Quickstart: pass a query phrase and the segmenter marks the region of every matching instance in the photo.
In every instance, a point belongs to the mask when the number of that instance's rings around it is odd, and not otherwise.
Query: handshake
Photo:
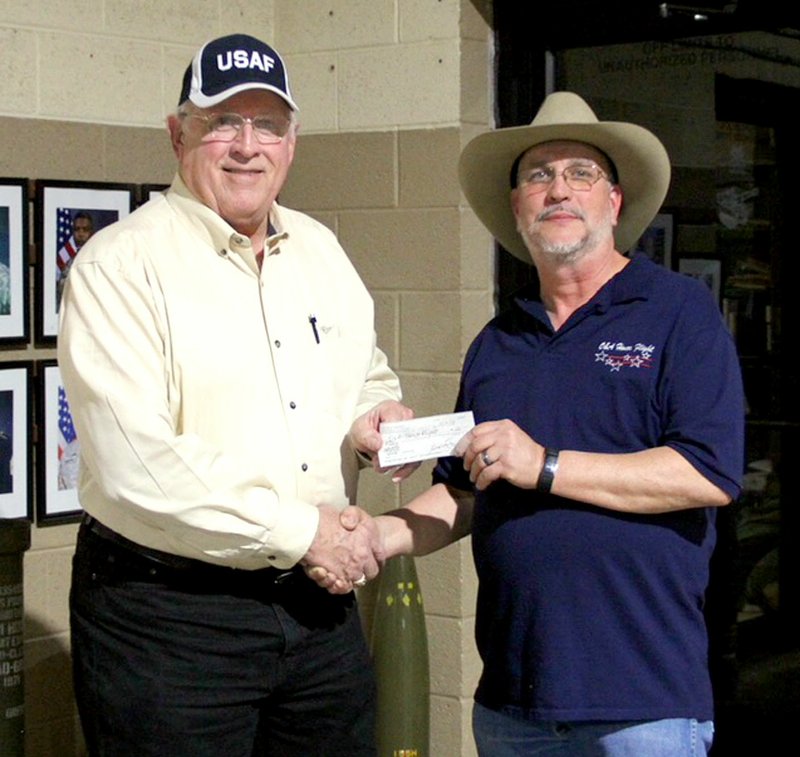
[[[307,553],[300,562],[308,576],[320,586],[335,594],[347,593],[377,576],[383,563],[390,556],[386,554],[386,534],[392,519],[373,518],[361,508],[350,506],[341,511],[327,505],[319,506],[319,523],[317,533]],[[379,468],[377,452],[382,444],[380,429],[382,422],[407,420],[413,417],[411,409],[394,400],[385,400],[355,420],[350,430],[350,438],[354,449],[372,459],[374,468],[381,472],[390,472]],[[410,463],[392,470],[392,480],[398,482],[406,478],[418,467],[419,463]]]
[[[459,492],[442,484],[438,484],[403,507],[372,517],[361,508],[350,506],[341,511],[329,505],[319,506],[319,523],[316,535],[308,551],[300,562],[308,576],[320,586],[335,594],[344,594],[376,577],[385,561],[398,554],[427,554],[459,539],[471,531],[471,517],[474,498],[472,491]],[[454,454],[463,458],[463,466],[475,488],[482,491],[496,480],[504,479],[521,488],[535,488],[544,462],[544,448],[510,420],[490,421],[473,426],[472,414],[460,413],[447,416],[431,416],[424,432],[436,443],[444,443],[443,454]],[[399,457],[399,468],[381,469],[378,453],[384,443],[380,431],[382,422],[410,420],[413,416],[411,410],[394,401],[385,401],[358,418],[351,427],[350,436],[353,449],[371,457],[375,469],[380,472],[391,472],[393,482],[402,481],[419,466],[419,462],[403,462],[404,457]],[[420,434],[415,432],[410,440],[419,442]]]
[[[317,534],[308,551],[301,562],[307,575],[319,585],[334,594],[343,594],[363,585],[369,580],[376,577],[388,556],[386,552],[387,519],[381,517],[373,518],[361,508],[349,506],[340,512],[327,504],[319,507],[320,517]]]

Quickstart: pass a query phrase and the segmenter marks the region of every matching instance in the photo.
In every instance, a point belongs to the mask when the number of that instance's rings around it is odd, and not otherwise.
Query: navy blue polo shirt
[[[471,542],[479,580],[476,637],[484,667],[475,699],[494,710],[509,707],[538,720],[645,720],[675,717],[713,718],[703,607],[709,560],[715,541],[713,509],[701,508],[647,516],[620,513],[498,482],[477,493]],[[492,320],[475,339],[465,359],[456,410],[473,410],[476,422],[510,418],[541,444],[559,449],[624,454],[665,445],[678,451],[702,474],[734,498],[739,495],[743,466],[745,404],[736,349],[706,285],[636,257],[555,333],[534,288],[520,293],[509,311]],[[443,458],[434,471],[434,479],[467,491],[473,488],[459,458]]]

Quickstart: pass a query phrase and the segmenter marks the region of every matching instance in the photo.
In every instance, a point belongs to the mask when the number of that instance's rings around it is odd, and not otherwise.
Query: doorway
[[[606,3],[577,2],[571,8],[568,28],[554,11],[544,11],[535,26],[525,22],[520,4],[495,3],[497,54],[498,127],[529,124],[548,90],[569,89],[583,96],[603,120],[630,120],[649,128],[663,140],[673,161],[673,181],[662,211],[673,231],[669,266],[707,279],[718,294],[720,307],[737,343],[748,401],[745,473],[746,489],[740,501],[719,512],[719,533],[707,603],[711,647],[709,656],[717,702],[715,757],[737,754],[783,754],[783,742],[800,714],[800,536],[797,501],[800,474],[793,458],[800,447],[800,377],[791,357],[800,329],[800,308],[794,295],[800,263],[791,222],[800,206],[800,148],[791,116],[800,97],[800,26],[795,18],[786,18],[772,2],[746,3],[717,4],[704,24],[686,16],[659,24],[657,3],[615,1]],[[535,271],[498,246],[496,258],[497,309],[504,308],[516,289],[536,279]]]

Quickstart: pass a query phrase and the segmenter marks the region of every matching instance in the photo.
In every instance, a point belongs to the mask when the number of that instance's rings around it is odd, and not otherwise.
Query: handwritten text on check
[[[380,427],[383,443],[378,455],[380,465],[385,468],[401,465],[406,463],[459,454],[457,446],[468,431],[475,425],[472,411],[423,417],[406,421],[384,422]]]

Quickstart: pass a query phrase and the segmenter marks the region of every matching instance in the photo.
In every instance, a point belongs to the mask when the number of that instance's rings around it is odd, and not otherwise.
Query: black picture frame
[[[671,212],[665,211],[656,215],[631,251],[630,255],[644,255],[654,262],[664,266],[669,269],[674,269],[675,265],[674,259],[675,237],[675,215]]]
[[[24,178],[0,177],[0,344],[9,346],[27,343],[30,339],[29,320],[30,295],[29,278],[29,181]]]
[[[721,303],[722,275],[722,262],[720,258],[702,257],[681,257],[678,264],[678,268],[679,272],[701,281],[707,285],[718,305]]]
[[[32,452],[33,448],[32,417],[33,361],[8,361],[0,363],[0,518],[32,520],[33,514],[33,473]]]
[[[36,513],[37,523],[44,525],[60,524],[79,521],[83,511],[78,499],[77,479],[78,473],[79,444],[74,428],[57,361],[52,358],[36,362],[37,410],[37,490]]]
[[[142,184],[138,186],[137,202],[137,206],[141,206],[165,191],[169,188],[170,184]]]
[[[128,215],[135,207],[136,185],[108,182],[61,181],[41,179],[35,182],[35,217],[38,271],[36,291],[36,343],[43,346],[54,345],[57,340],[60,291],[72,261],[82,242],[73,235],[80,220],[85,237],[88,224],[90,235],[102,228]]]

